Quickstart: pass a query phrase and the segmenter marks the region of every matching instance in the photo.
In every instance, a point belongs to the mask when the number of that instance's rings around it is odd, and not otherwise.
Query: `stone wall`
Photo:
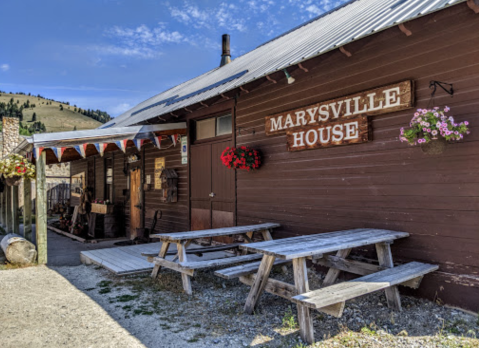
[[[13,151],[18,145],[22,139],[19,134],[19,119],[11,117],[3,117],[2,142],[3,142],[2,151],[2,157],[7,155],[13,152]]]

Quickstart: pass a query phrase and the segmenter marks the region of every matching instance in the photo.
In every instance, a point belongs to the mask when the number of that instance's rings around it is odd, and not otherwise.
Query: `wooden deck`
[[[157,243],[151,243],[120,247],[85,251],[81,251],[80,256],[81,262],[85,264],[94,264],[102,267],[118,275],[127,275],[152,272],[154,264],[147,261],[147,257],[140,254],[145,253],[158,254],[162,243]],[[191,255],[190,257],[192,261],[204,261],[214,259],[229,257],[234,255],[222,252],[214,252],[206,254],[202,257]],[[201,249],[200,246],[192,244],[188,249]],[[170,255],[165,258],[172,261],[176,255]],[[170,248],[176,250],[175,245],[171,245]]]

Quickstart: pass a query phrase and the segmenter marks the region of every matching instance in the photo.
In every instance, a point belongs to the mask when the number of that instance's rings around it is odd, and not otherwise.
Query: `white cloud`
[[[10,68],[9,64],[3,64],[1,65],[0,66],[0,70],[4,72],[8,71]]]
[[[169,7],[171,16],[181,23],[192,26],[197,29],[204,28],[212,29],[221,28],[233,29],[240,32],[244,32],[247,28],[246,23],[242,9],[232,4],[221,3],[216,8],[200,9],[198,6],[185,2],[182,8],[174,7]]]
[[[143,24],[135,28],[130,28],[115,26],[109,29],[105,32],[105,36],[109,37],[115,42],[109,45],[97,46],[99,45],[90,46],[89,49],[105,55],[117,55],[148,59],[155,58],[162,55],[161,48],[162,45],[171,43],[176,44],[186,41],[185,37],[177,31],[167,31],[164,23],[158,23],[158,26],[151,28]]]

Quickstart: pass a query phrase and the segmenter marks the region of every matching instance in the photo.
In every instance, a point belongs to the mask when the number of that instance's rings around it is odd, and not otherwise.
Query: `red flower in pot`
[[[250,148],[246,146],[241,146],[239,147],[228,147],[222,152],[221,156],[221,160],[224,165],[231,169],[240,169],[249,171],[253,170],[258,169],[261,164],[261,158],[259,153],[257,150]]]

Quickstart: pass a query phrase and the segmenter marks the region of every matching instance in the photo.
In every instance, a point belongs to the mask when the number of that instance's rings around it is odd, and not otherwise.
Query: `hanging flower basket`
[[[418,109],[411,120],[409,128],[401,128],[399,139],[403,142],[406,141],[411,145],[420,145],[423,152],[427,154],[431,154],[436,155],[444,152],[448,142],[458,141],[462,139],[465,135],[470,133],[468,127],[469,123],[466,121],[460,123],[456,123],[453,116],[444,115],[451,110],[446,106],[442,111],[438,106],[431,109]]]
[[[0,172],[4,177],[7,185],[12,186],[18,186],[22,178],[33,179],[35,178],[35,166],[29,162],[26,158],[20,155],[16,154],[11,154],[6,158],[0,161]]]
[[[242,146],[237,148],[233,147],[227,147],[222,153],[221,158],[222,164],[231,169],[238,169],[250,171],[253,170],[258,169],[261,163],[261,159],[260,155],[258,151],[251,148],[244,146]]]
[[[5,180],[7,185],[10,186],[19,186],[21,182],[22,178],[21,176],[13,176],[11,177],[6,177]]]

